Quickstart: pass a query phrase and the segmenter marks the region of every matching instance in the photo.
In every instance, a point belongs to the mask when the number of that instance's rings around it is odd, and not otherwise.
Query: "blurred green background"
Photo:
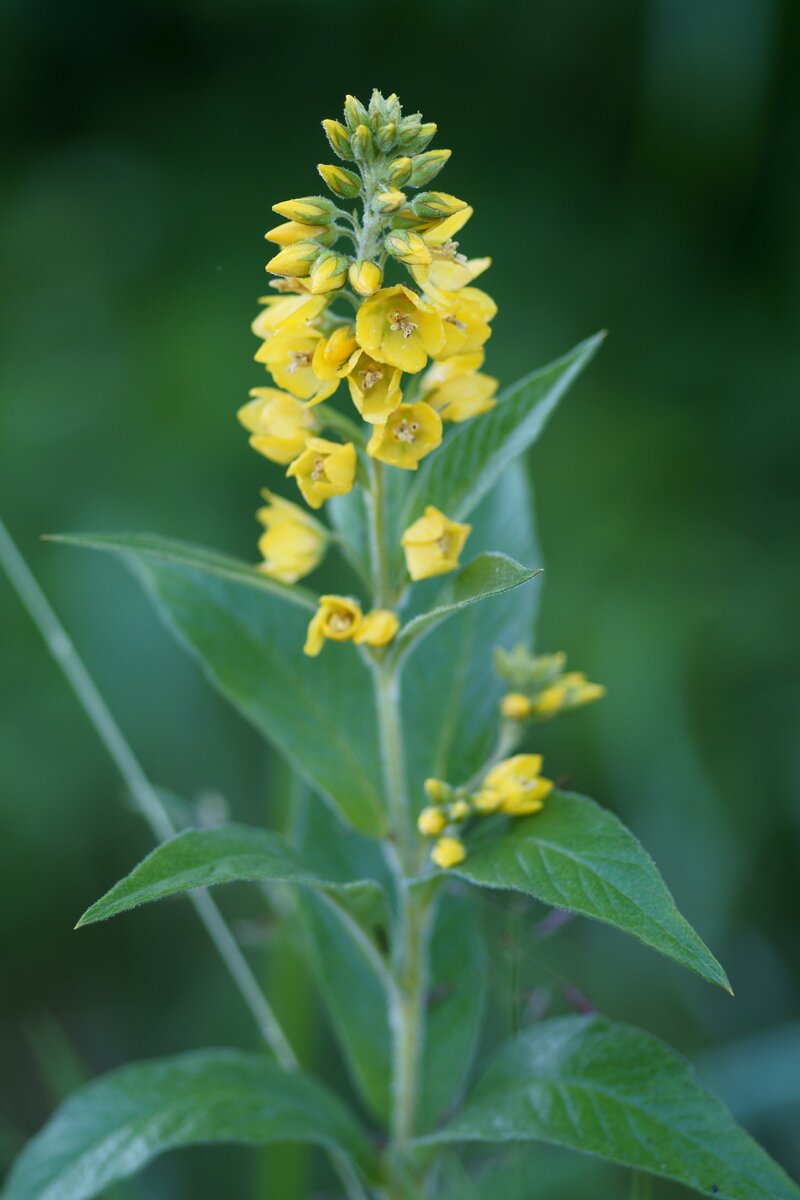
[[[462,248],[495,257],[484,284],[501,305],[486,367],[507,382],[604,326],[611,337],[530,456],[547,568],[538,642],[609,686],[605,703],[543,731],[548,767],[620,813],[652,851],[682,908],[730,971],[735,1001],[612,933],[577,922],[546,942],[531,933],[540,912],[497,900],[517,943],[497,950],[498,990],[517,1021],[565,989],[619,1019],[635,1020],[683,1049],[789,1172],[800,1175],[800,1051],[798,637],[800,495],[797,486],[800,283],[800,9],[790,0],[565,0],[549,3],[266,3],[255,0],[4,0],[0,7],[0,111],[5,149],[0,189],[0,508],[153,779],[180,797],[251,820],[277,821],[284,775],[254,734],[216,697],[160,627],[138,588],[116,563],[38,541],[54,530],[156,530],[254,558],[258,489],[279,475],[249,450],[233,414],[250,387],[263,381],[248,325],[264,287],[265,232],[273,201],[319,190],[314,163],[331,159],[318,120],[339,114],[345,92],[398,91],[409,112],[419,108],[455,153],[440,185],[476,205]],[[0,1158],[4,1164],[80,1074],[208,1043],[251,1044],[250,1028],[187,903],[177,902],[73,935],[76,916],[150,847],[113,769],[8,585],[0,575],[1,766]],[[170,1158],[118,1195],[174,1200],[274,1194],[297,1200],[318,1186],[306,1156],[215,1149]],[[341,1071],[301,970],[248,893],[223,898],[305,1051]],[[542,1153],[540,1171],[560,1198],[627,1194],[624,1177]],[[657,1184],[657,1198],[686,1194]]]

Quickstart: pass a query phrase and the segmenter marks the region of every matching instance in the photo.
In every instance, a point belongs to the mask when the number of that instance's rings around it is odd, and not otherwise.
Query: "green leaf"
[[[170,629],[201,663],[211,681],[289,760],[301,776],[337,807],[342,816],[363,833],[379,837],[385,826],[371,679],[367,668],[351,646],[329,645],[318,659],[309,659],[302,652],[309,607],[315,604],[303,590],[262,580],[258,573],[240,564],[237,571],[219,568],[218,556],[169,541],[170,554],[163,553],[163,539],[147,539],[140,535],[70,536],[70,542],[119,553],[144,584]]]
[[[486,552],[479,555],[457,573],[445,586],[435,599],[433,608],[415,617],[404,626],[394,643],[393,654],[398,661],[423,637],[443,621],[469,606],[481,600],[499,595],[525,583],[541,572],[541,568],[530,568],[524,567],[506,554],[495,552]]]
[[[574,1016],[542,1022],[523,1031],[499,1049],[455,1118],[442,1129],[418,1140],[418,1145],[448,1142],[537,1140],[557,1144],[677,1181],[717,1200],[798,1200],[800,1190],[736,1123],[725,1107],[700,1085],[690,1066],[663,1043],[643,1032],[596,1017]]]
[[[370,566],[369,533],[368,517],[363,490],[357,486],[346,494],[329,499],[326,507],[329,518],[340,539],[340,549],[356,573],[363,579],[369,579]]]
[[[584,796],[554,791],[542,811],[530,817],[513,820],[505,831],[470,849],[467,859],[453,871],[477,885],[521,891],[557,908],[565,909],[599,920],[637,937],[640,941],[730,991],[726,973],[679,912],[652,859],[616,816]]]
[[[370,880],[326,878],[309,869],[302,857],[286,839],[277,833],[236,824],[230,824],[213,829],[185,831],[159,846],[85,912],[78,923],[78,927],[104,920],[144,904],[198,888],[241,881],[260,882],[271,880],[370,892],[371,902],[380,902],[382,890],[378,884]]]
[[[227,1050],[210,1050],[129,1066],[85,1087],[68,1100],[24,1150],[6,1181],[1,1200],[91,1200],[116,1181],[128,1178],[164,1151],[197,1143],[234,1142],[257,1146],[273,1142],[309,1141],[346,1155],[369,1175],[374,1171],[373,1153],[365,1135],[344,1105],[320,1083],[300,1073],[286,1074],[264,1057]]]
[[[527,376],[503,392],[496,406],[475,420],[462,424],[448,436],[440,449],[425,460],[410,489],[402,523],[403,529],[421,514],[426,505],[434,505],[454,520],[464,520],[498,481],[509,466],[533,444],[563,394],[593,357],[605,335],[599,334],[581,343],[563,357]]]

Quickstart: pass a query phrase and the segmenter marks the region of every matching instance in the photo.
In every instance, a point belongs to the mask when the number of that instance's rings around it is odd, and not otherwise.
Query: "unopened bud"
[[[450,785],[444,781],[433,778],[427,778],[424,783],[424,789],[427,796],[434,804],[442,805],[450,802],[453,796],[453,790]]]
[[[432,260],[432,252],[419,235],[412,230],[392,230],[385,238],[385,248],[394,258],[408,266],[429,266]]]
[[[337,238],[337,231],[327,226],[322,225],[316,226],[305,225],[294,221],[288,221],[268,231],[265,235],[265,239],[280,246],[288,246],[298,241],[312,239],[323,245],[330,245]]]
[[[362,297],[369,297],[380,288],[383,276],[381,269],[376,263],[368,260],[364,260],[351,264],[348,272],[350,284],[355,292]]]
[[[441,170],[451,155],[451,151],[447,149],[426,152],[415,156],[412,160],[412,168],[410,180],[411,186],[420,187],[430,182]]]
[[[374,146],[373,135],[367,124],[362,123],[358,125],[351,137],[351,143],[353,148],[354,156],[358,161],[365,161],[373,157],[374,151]]]
[[[281,202],[272,206],[274,212],[289,220],[308,225],[323,224],[328,224],[333,220],[335,213],[335,207],[330,200],[322,196],[310,196]]]
[[[468,207],[465,202],[450,194],[441,192],[427,191],[418,194],[411,203],[411,208],[414,213],[427,220],[438,220],[447,218]]]
[[[352,199],[358,196],[361,190],[361,178],[353,172],[340,166],[331,164],[318,164],[317,169],[324,182],[335,195],[347,199]]]
[[[378,148],[383,154],[392,149],[396,141],[396,126],[394,122],[390,121],[380,126],[375,133],[375,141]]]
[[[266,264],[266,269],[273,274],[295,277],[305,276],[309,273],[311,266],[324,251],[317,242],[305,240],[296,242],[284,248]]]
[[[333,151],[341,158],[345,160],[353,160],[353,154],[347,129],[341,122],[326,118],[322,123],[328,141]]]
[[[368,121],[368,114],[366,109],[362,103],[355,97],[347,94],[344,107],[344,114],[347,125],[351,131],[355,131],[359,125],[366,125]]]
[[[377,89],[373,89],[368,111],[370,128],[375,132],[390,119],[387,104],[382,95]]]
[[[397,123],[401,120],[402,114],[402,110],[399,99],[396,93],[391,93],[386,99],[386,107],[389,117],[392,122]]]
[[[314,264],[309,274],[308,289],[313,294],[321,294],[337,290],[344,286],[347,278],[348,260],[343,256],[332,251],[323,251]]]
[[[398,124],[397,129],[397,140],[399,145],[406,148],[418,138],[422,127],[420,115],[416,115],[404,117]]]
[[[460,822],[464,820],[470,815],[471,809],[470,805],[465,799],[459,799],[452,803],[447,810],[447,814],[451,821]]]
[[[401,187],[410,179],[412,172],[412,160],[404,155],[395,159],[389,166],[386,173],[386,177],[389,183],[394,186]]]
[[[527,695],[517,692],[512,692],[505,695],[500,702],[500,711],[502,716],[510,720],[523,720],[530,716],[532,711],[532,703]]]
[[[379,193],[374,197],[372,204],[375,211],[385,215],[392,214],[402,209],[406,202],[407,198],[403,192],[397,189],[393,188]]]
[[[422,835],[428,837],[436,837],[441,833],[447,823],[447,819],[442,809],[437,807],[426,807],[420,813],[417,819],[417,828]]]

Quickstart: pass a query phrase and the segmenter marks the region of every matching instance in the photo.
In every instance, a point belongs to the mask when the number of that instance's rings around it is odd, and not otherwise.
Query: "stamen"
[[[396,332],[400,331],[407,340],[417,329],[417,323],[413,321],[409,315],[400,311],[395,311],[389,315],[389,323],[391,331]]]
[[[325,477],[325,460],[321,457],[317,457],[310,472],[310,476],[313,481],[317,482]]]
[[[467,329],[467,324],[452,315],[448,315],[443,319],[454,326],[459,330],[463,332]]]
[[[359,372],[362,382],[364,390],[369,390],[383,378],[383,372],[377,366],[373,366],[363,369]]]
[[[287,373],[292,374],[311,365],[313,354],[310,352],[301,352],[291,352],[289,356],[289,362],[286,368]]]
[[[352,614],[342,611],[340,612],[334,612],[329,618],[328,623],[329,627],[333,632],[340,633],[346,632],[353,625],[353,618]]]
[[[436,544],[441,553],[447,556],[449,549],[449,538],[446,534],[436,540]]]
[[[404,419],[400,423],[393,427],[393,431],[394,435],[397,440],[405,443],[412,444],[415,440],[415,436],[419,428],[418,423],[413,421],[409,422]]]

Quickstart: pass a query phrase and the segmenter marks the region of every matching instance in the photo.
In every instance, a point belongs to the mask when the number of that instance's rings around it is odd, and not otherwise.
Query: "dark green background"
[[[619,812],[652,850],[683,909],[730,971],[735,1001],[613,934],[577,923],[547,943],[533,939],[535,913],[503,902],[493,916],[518,940],[496,954],[497,993],[512,1023],[550,1002],[560,1009],[573,986],[611,1016],[640,1022],[692,1056],[762,1141],[795,1174],[800,1173],[800,955],[798,951],[798,428],[800,229],[798,6],[790,0],[562,0],[558,3],[267,3],[254,0],[6,0],[0,7],[0,88],[4,150],[0,194],[0,507],[153,779],[178,794],[257,820],[278,820],[281,769],[168,640],[136,587],[117,565],[37,540],[47,530],[153,529],[253,557],[258,488],[280,476],[250,451],[233,415],[250,387],[263,381],[248,326],[264,284],[264,235],[273,201],[319,190],[313,164],[331,159],[318,120],[339,114],[345,91],[397,90],[408,109],[436,121],[453,157],[440,185],[476,205],[462,248],[495,257],[484,284],[500,303],[487,368],[507,382],[603,326],[611,337],[531,456],[546,563],[540,643],[609,686],[605,703],[542,732],[548,768]],[[106,757],[5,581],[0,579],[1,986],[0,1151],[6,1160],[80,1070],[96,1073],[130,1059],[211,1043],[250,1043],[250,1028],[185,901],[73,935],[74,919],[150,845]],[[218,1149],[170,1159],[125,1195],[168,1199],[310,1194],[298,1156],[275,1151],[266,1159]],[[339,1071],[304,977],[249,894],[224,897],[301,1041]],[[626,1196],[627,1180],[590,1169],[554,1194]]]

